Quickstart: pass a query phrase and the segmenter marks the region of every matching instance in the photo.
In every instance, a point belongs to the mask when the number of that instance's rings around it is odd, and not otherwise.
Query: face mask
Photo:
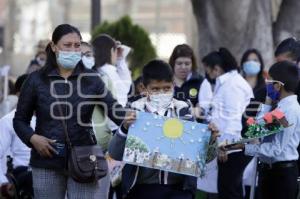
[[[273,102],[274,101],[278,101],[280,96],[280,95],[279,91],[275,90],[273,83],[267,83],[267,96],[271,98]]]
[[[46,62],[46,61],[39,58],[39,56],[36,60],[37,62],[40,66],[44,66]]]
[[[82,59],[82,61],[85,67],[89,69],[93,69],[91,68],[95,65],[95,61],[94,57],[90,56],[92,57],[83,56]]]
[[[75,68],[78,63],[81,59],[81,52],[69,51],[71,52],[65,51],[59,51],[58,55],[57,56],[57,61],[59,65],[66,69],[70,70]]]
[[[148,101],[149,105],[158,110],[160,109],[164,109],[168,107],[171,103],[173,98],[173,92],[169,92],[171,93],[165,93],[155,94],[149,95],[149,101],[150,99],[149,103]]]
[[[244,71],[246,75],[252,76],[256,75],[260,72],[261,68],[260,69],[261,65],[259,62],[255,61],[248,61],[244,63],[243,66],[243,71]]]

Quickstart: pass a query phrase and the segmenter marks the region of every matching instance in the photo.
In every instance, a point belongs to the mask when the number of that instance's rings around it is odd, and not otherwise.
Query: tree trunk
[[[300,38],[300,26],[299,28],[300,20],[300,11],[299,13],[300,7],[300,1],[298,0],[283,0],[282,2],[276,22],[274,24],[274,29],[273,34],[274,32],[274,41],[277,46],[282,40],[283,40],[289,37],[293,37]]]
[[[250,48],[256,48],[261,51],[266,63],[269,64],[273,61],[273,49],[271,3],[269,0],[228,0],[224,1],[216,0],[191,0],[198,27],[199,41],[199,56],[201,58],[211,51],[216,50],[220,47],[227,47],[236,57],[238,62],[244,52],[245,51]]]

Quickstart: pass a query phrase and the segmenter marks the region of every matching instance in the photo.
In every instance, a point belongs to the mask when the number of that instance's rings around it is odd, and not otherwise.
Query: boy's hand
[[[197,119],[205,119],[203,115],[203,109],[201,107],[197,106],[196,107],[192,107],[191,110],[192,115]]]
[[[228,145],[226,148],[226,145],[223,145],[218,148],[218,160],[223,163],[225,163],[228,159],[227,151],[236,150],[244,150],[245,148],[245,144],[234,144],[232,145]]]
[[[130,125],[132,125],[136,120],[136,112],[134,111],[127,111],[126,116],[125,114],[125,118],[123,122],[123,127],[127,130],[129,129]]]
[[[218,156],[218,160],[223,163],[225,163],[228,159],[227,151],[225,147],[224,146],[220,146],[218,149],[218,154],[217,152]]]
[[[214,143],[218,137],[220,137],[219,131],[215,124],[214,123],[210,123],[208,126],[208,127],[211,132],[211,138],[210,143]]]

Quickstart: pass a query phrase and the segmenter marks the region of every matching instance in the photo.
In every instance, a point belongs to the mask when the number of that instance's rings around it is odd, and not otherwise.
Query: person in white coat
[[[253,95],[252,89],[246,81],[238,72],[238,66],[236,61],[229,51],[225,48],[221,48],[217,51],[211,52],[205,58],[214,60],[214,64],[205,67],[206,72],[211,79],[216,79],[216,83],[213,94],[211,111],[210,116],[210,122],[214,123],[220,131],[220,137],[218,140],[220,145],[225,144],[229,141],[242,139],[241,138],[242,123],[241,122],[242,116]],[[218,165],[218,188],[219,198],[226,199],[243,199],[242,179],[243,173],[245,168],[251,159],[244,155],[242,151],[235,151],[227,155],[225,151],[220,151]],[[223,158],[228,157],[228,160]]]
[[[95,66],[92,68],[99,72],[103,81],[105,82],[106,86],[113,96],[118,102],[120,104],[125,107],[128,101],[128,94],[130,90],[132,83],[131,73],[126,62],[126,58],[130,50],[130,48],[124,45],[121,45],[120,42],[115,41],[112,37],[106,34],[101,34],[92,41],[92,45],[94,52],[95,62]],[[109,198],[113,198],[113,193],[116,192],[117,199],[122,198],[121,186],[116,186],[115,188],[111,188],[109,195]],[[108,127],[111,132],[115,132],[118,128],[110,119],[108,122]],[[121,163],[117,161],[111,160],[110,165],[121,165]]]
[[[12,186],[10,179],[7,176],[7,156],[10,156],[12,159],[13,173],[23,172],[22,176],[27,176],[24,178],[21,179],[26,181],[24,183],[19,183],[27,187],[27,189],[32,189],[32,183],[30,169],[28,169],[30,156],[30,149],[20,140],[15,131],[13,127],[13,119],[16,111],[15,109],[0,119],[0,162],[1,160],[0,169],[0,185],[2,194],[8,193]],[[28,75],[21,75],[17,80],[15,85],[15,89],[18,95],[20,91],[21,87],[23,83],[26,79]],[[35,126],[36,119],[37,118],[33,117],[31,123],[31,127],[34,128]],[[17,180],[18,180],[18,176],[14,176]]]
[[[106,34],[101,34],[93,40],[92,44],[94,48],[95,58],[95,64],[94,68],[100,73],[104,73],[110,78],[113,83],[113,87],[117,100],[122,106],[126,106],[129,92],[132,82],[131,73],[126,62],[126,58],[130,50],[130,48],[124,45],[121,45],[120,42],[115,41],[113,38]]]

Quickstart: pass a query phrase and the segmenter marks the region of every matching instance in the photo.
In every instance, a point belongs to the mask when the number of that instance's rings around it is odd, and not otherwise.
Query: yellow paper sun
[[[174,119],[170,119],[166,120],[163,126],[163,130],[164,136],[165,136],[172,139],[180,138],[182,136],[184,127],[181,121],[177,119],[173,118]]]

